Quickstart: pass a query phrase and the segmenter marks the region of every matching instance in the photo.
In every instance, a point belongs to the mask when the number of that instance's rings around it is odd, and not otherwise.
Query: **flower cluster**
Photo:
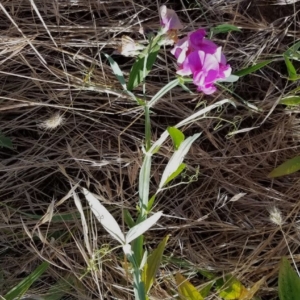
[[[223,48],[218,46],[210,40],[205,38],[206,32],[204,29],[199,29],[190,33],[185,37],[179,40],[171,51],[177,60],[178,68],[177,73],[178,75],[187,76],[192,75],[194,84],[198,87],[198,90],[206,94],[211,94],[217,90],[214,84],[216,81],[224,79],[231,75],[231,67],[227,64],[226,59],[221,50]],[[160,12],[165,11],[164,15],[161,14],[162,24],[164,31],[175,30],[182,28],[179,18],[173,10],[164,8],[164,10],[160,9]]]

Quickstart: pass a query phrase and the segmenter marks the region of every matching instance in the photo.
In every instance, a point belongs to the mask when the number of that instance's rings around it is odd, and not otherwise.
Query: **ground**
[[[146,234],[147,249],[154,249],[165,235],[170,234],[163,264],[150,299],[170,299],[175,289],[174,274],[179,271],[187,276],[197,288],[208,281],[199,272],[205,269],[219,275],[232,274],[248,288],[265,276],[265,280],[257,294],[263,299],[277,299],[278,264],[282,256],[294,257],[294,262],[299,263],[299,173],[273,179],[267,175],[278,165],[299,153],[299,108],[289,108],[279,103],[280,99],[297,87],[297,81],[287,81],[287,69],[280,55],[300,39],[299,20],[300,1],[285,5],[283,1],[191,0],[161,2],[142,0],[131,1],[119,0],[100,1],[94,0],[31,1],[13,0],[0,3],[1,28],[0,59],[1,104],[0,131],[12,141],[13,148],[0,148],[0,193],[1,197],[0,214],[0,293],[4,295],[45,260],[51,265],[28,293],[44,297],[59,280],[72,278],[72,288],[65,288],[65,299],[132,299],[132,294],[124,268],[122,253],[115,242],[92,216],[79,187],[85,187],[98,196],[120,223],[125,224],[121,212],[126,208],[136,217],[138,174],[143,159],[144,123],[143,112],[137,104],[122,94],[121,87],[104,55],[113,53],[123,33],[144,44],[145,38],[139,32],[141,25],[155,32],[159,27],[158,7],[163,4],[176,10],[184,25],[183,34],[200,27],[210,28],[229,22],[242,30],[215,36],[214,41],[221,45],[232,68],[236,71],[268,59],[274,59],[269,65],[249,75],[209,96],[199,93],[190,84],[191,95],[178,86],[157,102],[152,111],[152,141],[156,140],[167,126],[172,126],[198,110],[224,99],[232,100],[236,105],[227,104],[208,113],[202,118],[182,129],[186,136],[201,132],[201,137],[194,143],[185,160],[187,164],[186,177],[180,177],[176,183],[190,180],[189,184],[175,186],[160,194],[155,203],[154,211],[162,210],[164,215],[156,226]],[[160,51],[153,69],[146,81],[147,95],[152,96],[176,76],[175,62],[168,45]],[[151,191],[155,192],[162,172],[173,152],[172,144],[169,140],[155,156],[152,170]],[[75,185],[88,219],[91,245],[94,255],[92,260],[84,246],[83,227],[73,195]],[[135,58],[114,57],[127,77]],[[275,206],[280,212],[283,224],[275,224],[269,216]],[[135,90],[141,96],[142,86]],[[214,293],[208,299],[219,299]]]

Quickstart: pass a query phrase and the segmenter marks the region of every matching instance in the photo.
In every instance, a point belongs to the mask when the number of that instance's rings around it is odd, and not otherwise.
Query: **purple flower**
[[[183,28],[183,26],[180,21],[178,16],[174,10],[170,9],[169,9],[164,5],[162,6],[161,6],[159,10],[161,18],[161,24],[163,28],[164,32],[166,32],[170,30],[179,30]]]
[[[206,33],[204,29],[200,29],[191,33],[186,37],[178,41],[178,42],[172,50],[171,53],[176,57],[179,68],[177,74],[184,76],[193,75],[193,82],[198,88],[198,90],[206,94],[211,94],[216,91],[214,83],[218,80],[227,78],[231,73],[231,67],[227,64],[226,59],[221,50],[221,48],[211,41],[205,38]]]

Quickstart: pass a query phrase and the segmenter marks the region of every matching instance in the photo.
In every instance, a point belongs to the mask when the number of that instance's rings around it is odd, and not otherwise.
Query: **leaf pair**
[[[126,247],[134,240],[145,232],[156,223],[162,215],[162,212],[158,212],[153,215],[144,221],[134,226],[128,231],[126,235],[123,234],[120,227],[114,218],[110,213],[100,202],[95,196],[86,189],[83,189],[84,194],[89,204],[91,209],[95,216],[107,232],[123,246],[123,249],[128,250],[130,248]],[[127,250],[126,254],[128,254]]]

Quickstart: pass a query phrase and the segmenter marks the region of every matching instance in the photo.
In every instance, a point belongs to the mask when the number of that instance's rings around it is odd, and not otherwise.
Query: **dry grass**
[[[0,212],[1,244],[0,265],[4,281],[0,287],[3,293],[31,272],[44,259],[50,261],[52,266],[30,293],[43,296],[52,284],[72,273],[77,279],[69,293],[69,299],[132,299],[130,285],[124,269],[121,252],[113,249],[116,245],[102,229],[86,208],[86,215],[89,227],[91,254],[85,247],[82,224],[72,197],[72,187],[78,183],[98,195],[120,222],[122,207],[136,214],[138,172],[142,162],[143,120],[140,108],[122,94],[121,89],[102,53],[111,53],[124,32],[143,43],[143,36],[137,34],[141,23],[154,30],[158,28],[157,3],[145,0],[131,1],[120,0],[100,1],[92,0],[36,1],[1,1],[0,10],[1,25],[0,52],[1,111],[0,130],[13,140],[14,150],[0,149],[1,161],[0,189],[1,199]],[[153,122],[153,139],[157,138],[167,125],[174,125],[197,109],[197,105],[209,104],[228,97],[236,101],[237,109],[229,106],[220,111],[214,111],[185,130],[185,134],[202,131],[202,135],[187,156],[188,174],[193,175],[200,166],[200,174],[195,182],[168,190],[157,199],[155,210],[163,209],[165,215],[156,228],[147,234],[148,248],[155,247],[165,234],[172,234],[165,256],[189,261],[191,267],[182,267],[181,271],[196,275],[192,281],[197,285],[206,282],[195,274],[197,269],[208,269],[222,274],[232,272],[248,287],[266,275],[266,283],[259,292],[263,299],[274,299],[279,259],[291,251],[295,262],[299,262],[299,174],[272,180],[266,176],[275,166],[298,153],[300,128],[298,110],[286,110],[278,104],[279,98],[297,85],[282,78],[286,73],[283,63],[278,60],[262,70],[243,78],[234,86],[236,94],[263,111],[257,112],[250,110],[235,96],[220,91],[212,96],[190,95],[178,88],[158,102],[154,109]],[[283,52],[299,37],[299,3],[281,6],[258,5],[253,1],[204,0],[200,2],[182,0],[173,5],[186,25],[185,32],[201,26],[209,27],[226,21],[242,28],[242,32],[221,36],[217,42],[224,46],[225,52],[235,70]],[[160,53],[156,66],[147,81],[148,95],[153,95],[174,76],[176,70],[168,48]],[[153,299],[171,299],[170,293],[174,287],[172,275],[180,266],[174,262],[164,266],[153,291]],[[162,148],[155,160],[152,185],[154,191],[161,173],[172,152],[170,144]],[[115,57],[125,73],[129,71],[134,59]],[[281,213],[283,225],[276,225],[270,214],[275,206]],[[47,212],[55,215],[50,222],[46,219],[38,221]],[[243,131],[228,138],[227,134],[235,130]]]

